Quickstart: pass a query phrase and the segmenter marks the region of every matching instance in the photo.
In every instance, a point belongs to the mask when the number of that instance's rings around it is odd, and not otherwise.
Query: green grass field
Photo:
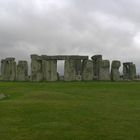
[[[72,82],[33,83],[8,82],[0,82],[0,93],[11,95],[8,99],[0,100],[0,140],[140,140],[140,82]]]

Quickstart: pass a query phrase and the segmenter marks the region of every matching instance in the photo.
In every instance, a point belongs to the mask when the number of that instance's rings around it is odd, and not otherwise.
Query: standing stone
[[[82,68],[82,64],[81,60],[78,60],[68,59],[66,60],[65,61],[64,76],[64,80],[67,81],[76,81],[74,80],[78,81],[81,81],[82,77],[81,79]]]
[[[75,79],[76,72],[75,67],[75,62],[74,64],[75,61],[71,59],[67,59],[69,60],[65,60],[64,69],[64,80],[67,81],[74,81]]]
[[[136,76],[136,66],[137,65],[133,64],[130,71],[131,71],[131,76],[130,76],[132,80],[134,80]]]
[[[6,80],[7,79],[8,80],[6,73],[6,62],[3,58],[1,61],[1,80]]]
[[[113,62],[112,60],[111,71],[111,80],[114,81],[119,81],[120,79],[120,74],[119,69],[121,65],[121,62],[116,60],[114,60]]]
[[[82,79],[82,75],[81,77],[82,73],[82,64],[81,60],[76,60],[74,61],[75,69],[75,80],[77,81],[81,81]]]
[[[95,55],[90,58],[93,60],[93,72],[94,76],[93,77],[94,79],[99,80],[99,64],[101,60],[102,62],[102,55]]]
[[[93,80],[93,61],[91,60],[84,60],[83,63],[83,69],[82,76],[82,80],[88,81]]]
[[[134,79],[136,75],[136,68],[135,64],[134,64],[131,62],[125,62],[127,63],[123,63],[123,78],[127,80],[134,80]]]
[[[5,81],[12,81],[16,80],[16,65],[15,58],[8,58],[1,60],[1,79]]]
[[[110,64],[109,60],[103,60],[99,61],[99,80],[110,80]]]
[[[41,57],[37,55],[31,55],[31,80],[34,81],[42,81],[43,79],[43,74],[42,61]]]
[[[27,81],[28,79],[28,65],[27,61],[19,61],[17,67],[17,78],[16,76],[17,81]]]
[[[58,80],[57,69],[57,60],[45,60],[41,61],[43,62],[43,79],[46,81],[57,81]]]

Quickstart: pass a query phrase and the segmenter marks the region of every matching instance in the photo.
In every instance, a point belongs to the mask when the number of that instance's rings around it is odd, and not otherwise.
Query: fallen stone
[[[9,97],[10,96],[3,93],[0,93],[0,100],[1,100],[5,99]]]

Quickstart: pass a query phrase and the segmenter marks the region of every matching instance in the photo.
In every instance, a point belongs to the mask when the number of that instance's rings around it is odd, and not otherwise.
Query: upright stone
[[[88,81],[93,80],[93,61],[91,60],[83,60],[83,69],[82,76],[82,80]]]
[[[77,81],[81,81],[82,79],[82,64],[81,60],[76,60],[74,61],[75,73],[75,80]]]
[[[74,81],[75,79],[76,72],[75,65],[75,60],[69,59],[67,60],[65,60],[64,69],[64,80],[67,81]]]
[[[19,61],[17,67],[17,78],[16,76],[17,81],[28,81],[28,65],[27,61]]]
[[[134,79],[136,75],[136,68],[135,64],[134,64],[131,62],[125,62],[127,63],[123,63],[123,78],[127,80],[134,80]]]
[[[132,80],[134,80],[136,76],[136,66],[137,65],[133,64],[131,70],[131,76],[130,76]]]
[[[113,62],[112,60],[111,71],[111,80],[114,81],[119,81],[120,79],[120,74],[119,69],[121,65],[121,62],[116,60],[114,60]]]
[[[82,64],[81,60],[68,59],[66,60],[65,61],[64,76],[64,80],[67,81],[81,81],[82,77],[81,75],[82,73]]]
[[[99,80],[106,80],[104,81],[109,80],[110,80],[110,64],[109,60],[102,60],[100,61],[99,62]]]
[[[58,80],[57,71],[57,60],[43,60],[43,76],[45,81],[57,81]]]
[[[43,79],[43,74],[42,61],[41,57],[37,55],[31,55],[31,80],[34,81],[42,81]]]
[[[12,81],[16,80],[16,65],[15,58],[8,58],[1,60],[1,79],[5,81]]]
[[[2,59],[1,62],[1,80],[6,80],[7,79],[8,80],[7,76],[6,72],[7,74],[6,69],[6,63],[5,59]]]
[[[90,58],[93,60],[93,76],[94,74],[93,78],[97,80],[99,80],[99,64],[101,60],[102,62],[102,55],[95,55]]]

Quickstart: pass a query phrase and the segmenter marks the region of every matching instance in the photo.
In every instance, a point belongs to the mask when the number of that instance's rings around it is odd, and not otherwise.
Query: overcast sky
[[[133,61],[137,65],[137,69],[140,73],[140,0],[0,0],[0,59],[11,56],[16,58],[17,60],[22,59],[29,59],[31,54],[42,54],[51,55],[64,54],[83,55],[87,55],[91,56],[97,54],[102,54],[104,59],[115,60],[120,60],[123,62],[129,61]]]

